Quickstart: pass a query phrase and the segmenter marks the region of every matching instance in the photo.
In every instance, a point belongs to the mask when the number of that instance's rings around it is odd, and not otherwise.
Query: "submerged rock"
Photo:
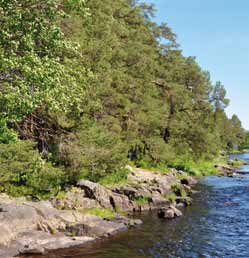
[[[234,172],[234,168],[232,166],[228,165],[218,164],[219,165],[215,165],[215,167],[221,174],[226,176],[230,176],[232,177]]]
[[[193,201],[191,197],[185,196],[187,197],[177,197],[175,201],[177,206],[180,207],[183,205],[184,206],[189,206],[191,205]]]
[[[183,215],[181,211],[176,208],[176,207],[172,205],[166,208],[163,208],[158,211],[158,217],[161,218],[167,219],[171,219],[182,216]]]

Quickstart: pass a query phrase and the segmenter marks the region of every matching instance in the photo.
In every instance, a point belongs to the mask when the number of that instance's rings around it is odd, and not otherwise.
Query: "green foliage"
[[[179,196],[185,198],[187,197],[187,193],[186,192],[181,184],[176,183],[171,185],[171,189],[176,196]]]
[[[177,160],[176,160],[169,165],[169,167],[175,168],[179,170],[181,170],[191,175],[196,176],[203,176],[208,175],[217,174],[217,171],[215,167],[215,163],[218,162],[219,164],[219,161],[213,160],[210,161],[200,160],[198,162],[194,161],[191,161],[191,159],[179,159]]]
[[[163,197],[171,202],[175,202],[177,198],[176,194],[174,193],[171,193],[163,195]]]
[[[141,168],[153,171],[157,171],[162,173],[163,174],[167,174],[169,170],[169,168],[166,162],[156,163],[156,164],[151,162],[151,160],[142,159],[135,162],[137,163],[134,164],[132,164],[138,167],[142,167]]]
[[[125,169],[126,168],[121,168],[121,169],[114,171],[109,175],[105,176],[99,180],[99,183],[106,186],[119,185],[124,184],[128,182],[128,178],[129,170]]]
[[[240,146],[240,149],[249,149],[249,132],[247,132],[249,131],[245,132],[245,136]]]
[[[63,161],[64,165],[68,167],[68,174],[71,176],[70,181],[76,181],[81,178],[87,178],[94,181],[97,181],[109,175],[110,175],[109,180],[112,176],[116,177],[119,171],[122,172],[118,175],[119,179],[126,175],[127,171],[120,169],[126,165],[126,153],[125,145],[121,142],[119,138],[110,133],[102,126],[87,119],[82,121],[82,125],[79,127],[78,132],[73,135],[69,140],[60,146],[59,153],[59,160]]]
[[[80,108],[81,99],[79,98],[84,94],[82,85],[80,86],[76,81],[77,77],[82,78],[84,75],[84,68],[81,68],[81,72],[77,74],[71,67],[73,68],[74,57],[78,56],[76,45],[63,38],[63,35],[59,26],[58,21],[64,14],[59,6],[63,3],[59,0],[42,2],[37,0],[25,0],[17,1],[12,0],[8,1],[0,1],[1,24],[0,41],[0,81],[1,85],[0,98],[0,116],[5,117],[10,121],[21,121],[27,115],[31,113],[38,108],[48,109],[67,112],[73,106]]]
[[[216,170],[215,166],[213,162],[208,162],[202,161],[204,162],[200,162],[196,164],[194,164],[193,169],[195,171],[196,175],[204,176],[207,175],[213,175],[217,174],[217,168]]]
[[[1,192],[6,192],[11,195],[16,196],[28,195],[29,196],[36,196],[39,198],[45,198],[56,194],[61,188],[63,181],[63,173],[59,168],[54,168],[51,164],[46,162],[42,160],[38,152],[34,148],[34,144],[30,142],[21,141],[21,142],[9,144],[0,144],[0,188]]]
[[[8,128],[6,122],[6,120],[4,119],[0,119],[0,144],[7,144],[17,142],[18,138],[16,133],[15,131]]]
[[[56,198],[60,200],[64,200],[66,196],[66,192],[64,191],[59,191],[56,196]]]
[[[93,215],[106,219],[114,219],[116,215],[115,212],[110,209],[98,208],[93,208],[89,209],[86,209],[81,212]]]
[[[150,203],[151,201],[152,200],[148,197],[142,196],[144,197],[138,197],[134,199],[135,203],[137,203],[139,205],[145,205]]]
[[[248,138],[236,114],[229,120],[224,109],[229,105],[224,86],[219,82],[213,85],[209,73],[201,69],[194,57],[184,57],[176,41],[176,35],[166,23],[156,24],[151,19],[154,13],[153,6],[129,0],[96,0],[92,1],[78,0],[52,0],[44,1],[32,0],[8,1],[0,0],[1,29],[0,34],[0,141],[2,148],[0,156],[2,190],[15,195],[25,194],[42,196],[56,193],[65,184],[74,184],[79,178],[86,178],[106,184],[116,184],[127,180],[127,172],[123,169],[129,160],[138,166],[156,169],[167,173],[167,167],[174,167],[195,175],[204,175],[216,172],[209,161],[217,157],[221,150],[228,151],[238,150],[248,145]],[[33,146],[24,140],[31,140],[36,142],[43,160]]]

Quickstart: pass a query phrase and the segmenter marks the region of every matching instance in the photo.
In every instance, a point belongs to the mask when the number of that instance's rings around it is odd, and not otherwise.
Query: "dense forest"
[[[163,168],[181,166],[186,162],[210,161],[224,152],[235,150],[241,147],[246,134],[236,114],[230,120],[224,112],[229,103],[224,86],[219,82],[213,84],[209,73],[201,69],[194,57],[184,57],[175,34],[167,24],[157,24],[153,21],[154,7],[134,0],[8,0],[0,0],[0,191],[17,196],[24,195],[44,197],[56,194],[69,185],[73,185],[81,178],[103,182],[109,178],[119,181],[127,176],[126,165],[130,164],[143,167]]]

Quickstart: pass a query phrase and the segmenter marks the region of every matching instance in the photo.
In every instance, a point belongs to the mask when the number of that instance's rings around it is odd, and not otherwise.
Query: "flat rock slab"
[[[0,257],[11,257],[20,253],[31,253],[43,253],[49,250],[54,250],[84,244],[97,238],[109,235],[112,235],[118,232],[126,230],[128,226],[121,222],[108,221],[93,215],[70,210],[59,210],[54,208],[49,201],[33,202],[29,202],[24,200],[20,200],[0,195],[0,252]],[[73,234],[77,231],[77,235]]]
[[[12,241],[8,247],[4,247],[0,248],[0,258],[4,258],[16,256],[20,254],[44,254],[51,251],[64,248],[68,248],[72,247],[86,244],[95,240],[97,238],[89,237],[69,237],[62,235],[52,235],[48,233],[40,231],[30,231],[26,232],[18,234],[18,240]]]

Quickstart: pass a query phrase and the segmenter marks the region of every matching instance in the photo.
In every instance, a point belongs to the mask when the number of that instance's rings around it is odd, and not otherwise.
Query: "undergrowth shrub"
[[[98,181],[104,178],[110,179],[111,177],[119,179],[126,175],[126,172],[122,172],[122,167],[126,166],[127,158],[127,151],[124,143],[122,143],[118,136],[113,135],[102,126],[93,121],[85,119],[82,123],[78,130],[70,139],[66,139],[63,143],[60,144],[58,160],[67,168],[67,173],[69,178],[69,182],[73,183],[82,178],[86,178],[93,181]],[[122,174],[118,175],[118,170]]]
[[[124,168],[122,168],[120,169],[115,171],[111,174],[104,177],[100,179],[99,183],[101,183],[103,185],[114,185],[119,184],[126,183],[128,179],[129,170]]]
[[[37,150],[34,149],[34,143],[27,141],[18,141],[17,143],[7,144],[0,144],[0,191],[5,192],[15,197],[20,196],[26,196],[37,197],[38,199],[45,198],[49,197],[56,194],[60,190],[63,183],[64,174],[62,170],[58,168],[56,168],[50,163],[43,160]]]
[[[0,118],[0,144],[3,143],[3,144],[7,144],[11,143],[16,142],[18,138],[16,132],[14,132],[14,130],[9,129],[7,126],[6,120],[2,118]]]

